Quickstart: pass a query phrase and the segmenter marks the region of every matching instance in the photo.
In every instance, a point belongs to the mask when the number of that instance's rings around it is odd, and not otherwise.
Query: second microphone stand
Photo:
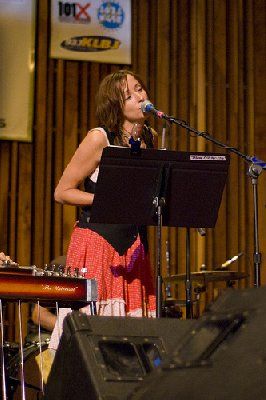
[[[182,120],[177,119],[174,117],[163,113],[157,114],[158,117],[166,120],[170,123],[173,123],[185,129],[189,132],[192,132],[198,136],[203,138],[217,145],[222,148],[224,148],[228,151],[235,154],[249,163],[248,175],[251,179],[251,182],[253,186],[254,219],[254,251],[253,255],[254,267],[254,285],[257,289],[260,285],[261,279],[260,277],[261,273],[261,254],[259,250],[259,240],[258,217],[258,178],[262,171],[262,169],[266,169],[266,162],[260,160],[255,156],[249,156],[243,153],[236,148],[228,145],[214,138],[214,137],[203,131],[200,131],[192,127],[186,122]]]

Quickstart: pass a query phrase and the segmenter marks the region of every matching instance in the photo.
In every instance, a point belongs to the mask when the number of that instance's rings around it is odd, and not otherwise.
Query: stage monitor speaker
[[[55,357],[45,390],[45,400],[100,400],[125,400],[132,391],[146,376],[163,363],[168,363],[177,346],[192,329],[196,322],[192,320],[184,321],[172,318],[167,319],[163,318],[159,319],[141,318],[88,316],[75,310],[64,319],[63,333]]]
[[[159,400],[167,398],[167,400],[183,399],[196,400],[248,400],[252,399],[261,400],[266,400],[266,287],[240,290],[229,289],[212,304],[209,309],[196,323],[192,330],[179,343],[173,354],[173,361],[168,364],[163,364],[157,369],[152,371],[133,391],[127,399],[134,400],[144,400],[148,399]]]

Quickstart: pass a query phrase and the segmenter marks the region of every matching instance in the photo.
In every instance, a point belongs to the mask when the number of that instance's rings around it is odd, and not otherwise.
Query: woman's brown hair
[[[124,121],[123,108],[125,100],[124,94],[124,90],[127,84],[127,75],[132,75],[141,85],[146,92],[148,92],[143,82],[139,76],[132,71],[126,70],[120,70],[106,76],[102,81],[99,88],[96,98],[96,115],[99,121],[99,124],[114,134],[116,138],[116,142],[120,143],[122,127]]]

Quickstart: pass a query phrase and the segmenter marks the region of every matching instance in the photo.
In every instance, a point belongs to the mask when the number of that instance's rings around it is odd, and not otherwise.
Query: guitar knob
[[[65,274],[65,269],[64,265],[59,265],[58,269],[59,275],[60,276],[64,276]]]
[[[53,276],[59,276],[60,275],[57,267],[54,263],[53,265],[51,265],[52,272],[51,270],[51,272]]]
[[[84,279],[85,277],[87,272],[87,268],[86,267],[82,267],[84,268],[81,268],[80,273],[81,271],[81,275]]]
[[[47,264],[45,264],[44,267],[43,271],[44,269],[44,275],[47,276],[51,276],[52,274],[50,270],[49,269],[49,265]]]

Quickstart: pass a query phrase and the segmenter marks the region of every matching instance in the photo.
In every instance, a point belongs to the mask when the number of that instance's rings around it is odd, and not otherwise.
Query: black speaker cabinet
[[[191,331],[180,341],[173,354],[172,362],[167,365],[163,363],[157,369],[152,371],[133,391],[127,398],[131,400],[144,400],[148,399],[157,400],[165,399],[170,400],[180,399],[199,400],[266,400],[266,287],[259,288],[240,290],[229,289],[213,303],[203,317],[198,320]]]
[[[135,387],[148,375],[163,363],[168,363],[179,344],[187,335],[195,324],[195,321],[183,321],[171,318],[167,319],[130,318],[124,317],[103,317],[93,316],[89,317],[75,310],[64,319],[63,332],[47,384],[45,390],[45,400],[99,400],[125,400]]]

